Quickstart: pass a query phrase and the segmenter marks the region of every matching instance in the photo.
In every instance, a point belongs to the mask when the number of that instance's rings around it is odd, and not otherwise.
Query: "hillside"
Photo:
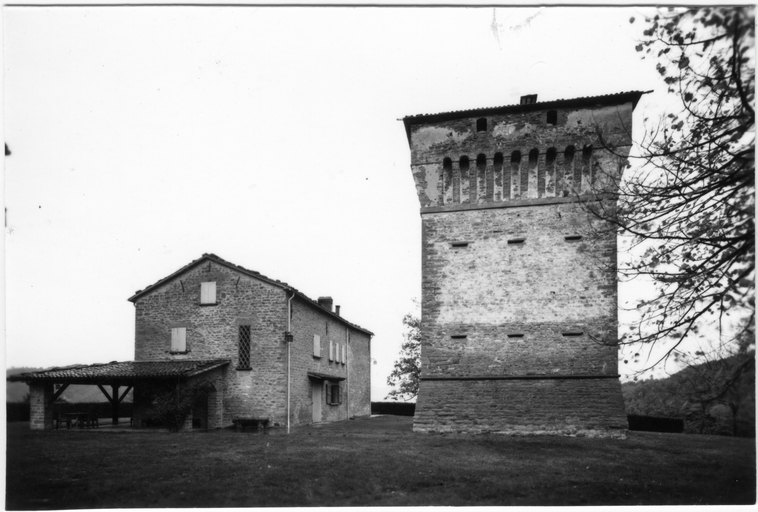
[[[88,403],[107,402],[107,400],[97,386],[81,385],[71,385],[62,393],[62,398],[71,403],[80,403],[84,402]],[[6,381],[6,402],[22,402],[29,391],[29,387],[26,383],[20,382],[10,382]],[[11,368],[6,370],[6,376],[16,375],[16,374],[46,370],[48,368],[21,367],[23,368]],[[124,401],[128,402],[132,402],[132,391],[125,397]]]
[[[666,378],[622,383],[622,390],[628,415],[680,418],[685,419],[685,432],[692,433],[723,434],[755,437],[755,376],[754,353],[746,354],[739,354],[723,360],[688,367]],[[736,378],[735,383],[727,393],[725,383],[732,378]],[[736,368],[743,368],[742,372],[735,375]]]

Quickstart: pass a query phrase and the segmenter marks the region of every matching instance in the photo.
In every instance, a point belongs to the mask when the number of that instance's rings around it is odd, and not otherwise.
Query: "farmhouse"
[[[329,296],[313,301],[291,286],[224,260],[213,254],[205,255],[128,298],[136,306],[135,361],[62,368],[13,376],[9,379],[30,383],[32,430],[53,428],[52,404],[68,384],[97,384],[113,405],[115,422],[118,404],[130,389],[134,390],[133,425],[137,427],[153,416],[156,396],[173,389],[191,388],[201,382],[208,391],[198,397],[185,421],[185,428],[217,428],[243,422],[256,422],[274,427],[336,421],[370,414],[371,332],[345,320]]]
[[[406,117],[404,123],[411,151],[411,167],[421,208],[422,228],[422,371],[414,425],[416,431],[587,433],[611,436],[628,428],[617,368],[617,326],[616,229],[588,213],[586,204],[612,209],[615,203],[604,194],[618,186],[631,145],[632,112],[643,92],[625,93],[537,103],[537,95],[523,96],[519,105]]]

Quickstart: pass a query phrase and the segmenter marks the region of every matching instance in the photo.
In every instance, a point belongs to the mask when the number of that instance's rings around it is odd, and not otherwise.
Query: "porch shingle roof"
[[[70,383],[93,384],[114,381],[120,381],[125,382],[143,379],[187,378],[230,363],[229,359],[214,359],[212,360],[171,360],[113,362],[104,364],[78,365],[52,368],[48,370],[13,375],[8,378],[9,381]]]

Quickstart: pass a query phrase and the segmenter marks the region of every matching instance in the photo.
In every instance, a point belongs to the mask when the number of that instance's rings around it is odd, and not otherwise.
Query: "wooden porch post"
[[[118,408],[120,400],[118,400],[118,396],[119,385],[112,385],[112,394],[113,400],[111,401],[112,407],[112,424],[117,426],[119,417]]]

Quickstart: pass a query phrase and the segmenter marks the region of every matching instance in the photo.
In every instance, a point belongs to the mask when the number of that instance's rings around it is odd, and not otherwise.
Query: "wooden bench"
[[[267,428],[269,420],[266,418],[234,418],[233,422],[235,426],[238,431],[242,431],[246,427],[252,426],[257,430],[263,428]]]

